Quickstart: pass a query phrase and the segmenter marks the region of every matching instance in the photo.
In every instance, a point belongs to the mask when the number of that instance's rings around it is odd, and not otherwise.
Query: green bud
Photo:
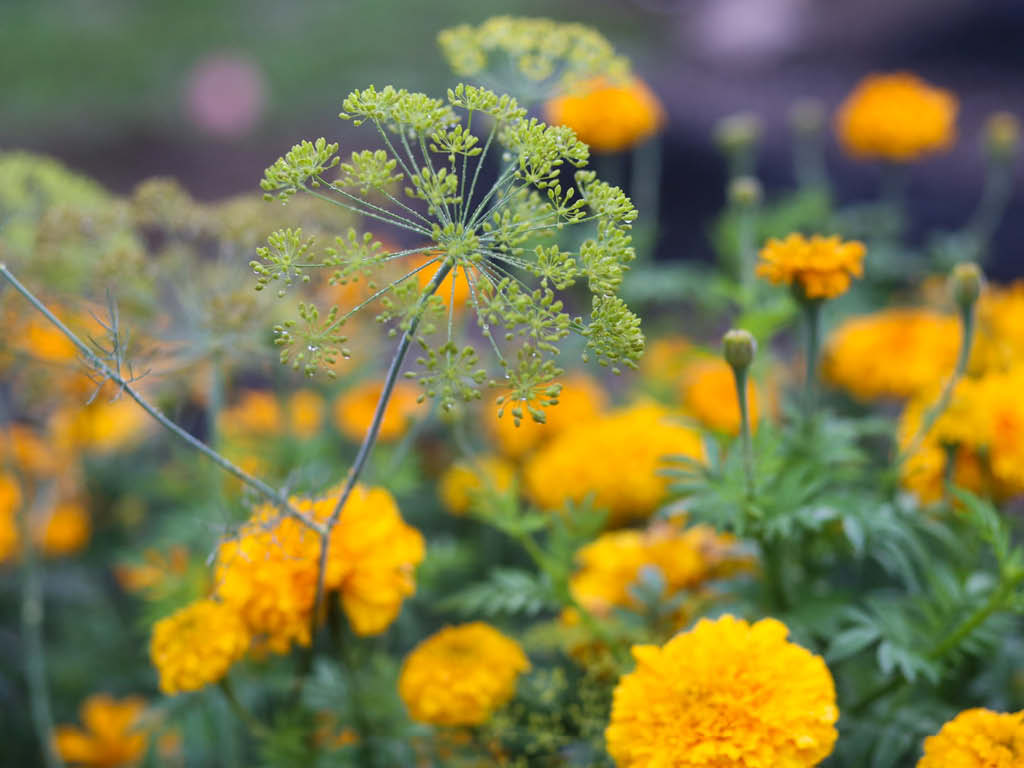
[[[797,101],[790,108],[788,114],[788,121],[794,133],[804,136],[813,136],[822,132],[826,123],[826,106],[820,101],[812,98],[806,98]]]
[[[718,121],[714,128],[713,134],[714,140],[721,150],[729,154],[747,149],[757,141],[761,132],[761,121],[755,114],[744,112],[728,116]]]
[[[1005,161],[1014,157],[1019,149],[1021,129],[1020,122],[1016,116],[1008,112],[1000,111],[989,116],[985,123],[983,137],[983,145],[986,152],[991,159],[998,161]]]
[[[972,262],[963,262],[954,267],[950,276],[951,293],[958,306],[964,310],[970,309],[978,299],[982,290],[984,282],[984,276],[979,266]]]
[[[728,191],[729,200],[732,205],[744,208],[754,207],[760,204],[763,194],[762,187],[757,178],[750,176],[739,176],[730,183]]]
[[[732,329],[723,336],[723,354],[725,359],[731,367],[739,371],[744,371],[750,366],[757,351],[757,344],[752,334],[748,331],[741,329]]]

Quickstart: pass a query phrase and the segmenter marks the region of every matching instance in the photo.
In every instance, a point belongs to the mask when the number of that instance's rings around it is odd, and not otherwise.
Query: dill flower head
[[[684,406],[691,415],[706,428],[716,432],[734,435],[739,434],[741,419],[734,375],[728,363],[722,358],[705,358],[693,362],[683,373],[680,387]],[[751,429],[756,430],[759,414],[759,392],[754,382],[748,379],[747,384],[748,407]]]
[[[644,82],[635,77],[616,83],[601,77],[580,83],[574,91],[550,100],[545,104],[545,118],[548,123],[569,126],[594,152],[607,153],[620,152],[641,143],[660,131],[665,119],[664,110],[658,98]]]
[[[1013,713],[997,713],[980,707],[962,712],[944,725],[938,733],[925,739],[923,756],[917,764],[917,768],[1016,768],[1024,763],[1024,711]]]
[[[706,580],[717,578],[749,565],[749,560],[737,552],[734,538],[718,534],[708,526],[700,525],[685,529],[675,524],[661,523],[643,531],[630,529],[605,533],[578,551],[576,557],[580,567],[570,580],[570,588],[574,597],[591,612],[606,616],[615,607],[634,607],[637,603],[630,591],[647,568],[657,569],[664,584],[664,598],[686,589],[693,589]]]
[[[672,413],[655,403],[644,402],[606,414],[591,422],[573,426],[531,456],[523,469],[526,495],[540,507],[553,510],[561,509],[567,501],[580,502],[591,495],[596,507],[609,510],[611,524],[648,516],[663,499],[668,481],[658,473],[663,458],[674,453],[701,459],[704,454],[701,436],[697,431],[672,422]]]
[[[441,501],[449,512],[456,515],[466,514],[476,496],[482,492],[503,494],[511,488],[515,480],[515,467],[508,460],[495,456],[482,456],[471,460],[456,462],[444,472],[439,481],[438,490]]]
[[[334,403],[334,420],[337,427],[347,438],[355,442],[361,441],[371,425],[376,406],[383,386],[382,381],[366,381],[345,392]],[[378,438],[381,443],[394,442],[404,435],[412,420],[419,402],[419,392],[414,385],[399,380],[395,386],[383,417]]]
[[[484,428],[501,453],[510,458],[520,458],[538,446],[576,425],[594,420],[604,410],[609,396],[596,380],[583,374],[574,374],[563,380],[557,399],[558,405],[545,411],[545,419],[542,423],[530,418],[522,419],[517,426],[513,418],[499,417],[491,413],[484,414]],[[525,412],[529,407],[540,408],[538,404],[529,401],[525,403],[511,402],[507,408],[521,407]]]
[[[88,512],[80,503],[72,501],[62,501],[57,504],[33,531],[35,542],[44,555],[54,557],[72,555],[83,549],[91,538],[92,526],[91,519]]]
[[[834,298],[848,291],[852,278],[862,276],[865,247],[860,241],[841,241],[839,236],[812,235],[809,239],[798,233],[792,233],[782,240],[771,238],[760,251],[757,274],[773,283],[790,285],[797,289],[802,297],[809,300]]]
[[[250,644],[250,635],[245,623],[234,608],[212,599],[201,599],[193,602],[169,616],[156,622],[153,628],[150,645],[150,658],[159,675],[159,689],[167,695],[197,690],[224,677],[233,663],[244,655]]]
[[[59,725],[54,729],[53,740],[54,749],[64,761],[72,765],[94,768],[120,768],[139,762],[145,753],[148,745],[148,735],[138,728],[138,723],[145,710],[145,701],[138,697],[129,697],[118,700],[107,694],[95,694],[85,699],[80,708],[81,727],[70,725]]]
[[[845,151],[856,157],[881,159],[899,163],[914,161],[925,155],[948,149],[955,140],[958,105],[956,97],[950,91],[930,85],[911,73],[871,74],[859,83],[839,108],[836,117],[836,126],[839,142]]]
[[[279,434],[285,421],[276,394],[267,390],[245,390],[240,395],[236,403],[219,413],[219,425],[226,435],[235,438],[246,436],[269,436]]]
[[[20,488],[13,476],[5,473],[0,473],[0,564],[15,557],[18,551],[20,538],[16,515],[17,515],[21,504],[21,493]]]
[[[846,320],[834,331],[825,350],[824,375],[830,383],[847,391],[860,400],[870,400],[887,397],[904,398],[911,397],[948,377],[956,364],[961,334],[959,321],[955,317],[926,309],[906,308],[893,308]]]
[[[519,675],[530,669],[530,664],[520,644],[484,622],[472,622],[462,625],[446,627],[422,642],[408,655],[403,663],[398,683],[399,693],[414,721],[449,726],[469,726],[482,724],[514,695]]]
[[[611,719],[605,734],[609,753],[621,768],[638,768],[651,766],[768,768],[814,766],[830,754],[837,737],[835,723],[838,717],[833,679],[822,658],[787,640],[788,628],[770,617],[752,625],[728,615],[714,621],[702,618],[691,631],[677,635],[662,647],[650,645],[633,646],[636,670],[622,677],[614,692]]]

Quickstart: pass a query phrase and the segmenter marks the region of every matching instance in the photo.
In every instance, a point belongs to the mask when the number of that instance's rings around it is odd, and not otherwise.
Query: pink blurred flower
[[[186,87],[185,98],[188,114],[194,125],[205,132],[223,137],[239,137],[248,134],[253,128],[262,114],[265,104],[265,79],[258,66],[248,59],[229,54],[214,54],[199,61],[191,70]]]

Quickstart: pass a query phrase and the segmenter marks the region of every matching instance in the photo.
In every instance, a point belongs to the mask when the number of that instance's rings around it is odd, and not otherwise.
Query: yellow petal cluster
[[[322,397],[312,390],[302,389],[293,393],[287,401],[288,422],[291,433],[300,438],[307,439],[318,433],[323,423],[324,411],[324,402]]]
[[[444,628],[419,644],[404,660],[398,683],[399,692],[412,719],[420,722],[449,726],[469,726],[482,724],[514,695],[519,675],[530,669],[530,664],[520,644],[484,622],[473,622]]]
[[[11,475],[4,473],[0,473],[0,564],[13,559],[17,556],[20,538],[17,517],[21,503],[21,493],[19,485]]]
[[[247,390],[242,392],[235,403],[221,412],[218,419],[220,428],[228,438],[236,439],[246,436],[270,436],[278,434],[282,429],[284,422],[284,416],[277,398],[274,393],[266,390]]]
[[[830,755],[837,737],[835,723],[838,717],[833,679],[822,658],[787,640],[788,628],[776,619],[764,619],[753,624],[727,615],[715,621],[701,619],[691,631],[679,634],[662,647],[650,645],[633,646],[636,670],[622,677],[614,692],[610,723],[606,731],[607,749],[619,768],[736,768],[802,768],[816,765]]]
[[[129,697],[118,700],[107,694],[94,694],[86,699],[80,708],[81,727],[70,725],[59,725],[54,729],[53,740],[54,749],[64,762],[74,765],[95,768],[119,768],[134,764],[142,758],[148,745],[148,735],[137,727],[145,709],[145,701],[138,697]]]
[[[211,599],[202,599],[193,602],[154,624],[150,645],[150,658],[159,675],[159,688],[166,695],[197,690],[224,677],[233,663],[244,655],[250,644],[250,633],[238,612],[232,607]]]
[[[345,437],[354,442],[361,442],[370,427],[383,384],[379,381],[367,381],[345,392],[334,404],[334,420],[337,427]],[[395,386],[383,417],[378,438],[380,442],[386,443],[395,441],[404,435],[413,418],[419,403],[420,392],[415,385],[400,380]]]
[[[826,237],[813,234],[809,239],[798,233],[792,233],[783,239],[770,238],[759,253],[760,260],[756,268],[757,274],[773,283],[793,286],[799,289],[803,297],[810,299],[828,299],[837,297],[849,289],[852,278],[863,276],[863,261],[866,250],[864,244],[858,241],[842,241],[838,235]]]
[[[720,358],[703,358],[693,362],[683,371],[681,379],[681,391],[684,407],[704,428],[721,433],[735,435],[739,433],[741,420],[734,374],[727,362]],[[756,429],[760,413],[758,387],[748,378],[747,387],[748,409],[751,428]]]
[[[59,411],[52,417],[49,425],[55,451],[60,455],[73,455],[81,451],[111,452],[131,446],[140,440],[152,423],[151,418],[139,405],[125,394],[112,401],[100,393],[92,403],[83,407],[73,407]]]
[[[273,652],[286,653],[293,643],[308,645],[320,554],[320,537],[297,519],[281,516],[275,508],[268,506],[258,508],[236,538],[222,543],[215,572],[216,595],[239,612],[253,634]],[[337,594],[354,632],[363,636],[383,632],[397,616],[403,600],[415,591],[413,571],[426,554],[420,532],[404,523],[393,496],[384,488],[355,486],[330,536],[324,583],[325,592]],[[338,496],[331,494],[316,500],[292,499],[293,507],[321,524],[330,517]]]
[[[56,557],[74,554],[86,546],[91,536],[92,524],[88,511],[78,502],[70,501],[58,502],[54,507],[33,531],[33,537],[37,546],[47,556]]]
[[[876,158],[899,163],[914,161],[925,155],[947,149],[955,142],[958,101],[951,92],[931,85],[911,73],[870,74],[860,82],[841,105],[836,116],[836,128],[839,141],[844,150],[855,157]]]
[[[751,564],[738,550],[732,536],[717,534],[710,526],[699,525],[684,529],[676,524],[659,523],[646,530],[622,530],[605,533],[578,551],[576,557],[579,568],[570,580],[570,588],[574,597],[590,612],[604,616],[616,607],[633,607],[636,602],[630,590],[640,579],[645,569],[657,569],[663,582],[665,599],[684,589],[693,589],[706,580],[719,578]]]
[[[619,152],[637,145],[659,132],[665,121],[665,112],[659,99],[644,82],[634,77],[617,83],[600,76],[581,83],[573,92],[549,100],[545,105],[545,121],[553,125],[564,125],[573,129],[580,140],[589,145],[594,152],[603,153]]]
[[[1024,764],[1024,710],[1013,713],[999,713],[980,708],[965,710],[945,724],[938,733],[924,740],[924,755],[917,764],[917,768],[1018,768]]]
[[[947,379],[955,367],[962,335],[958,318],[927,309],[907,308],[893,308],[846,320],[834,332],[825,348],[824,375],[831,384],[845,390],[860,400],[871,400],[888,397],[901,398],[911,397]]]
[[[563,380],[557,406],[545,409],[546,422],[540,423],[526,415],[517,427],[509,412],[499,418],[493,408],[487,411],[484,421],[484,427],[493,442],[501,453],[510,458],[519,458],[572,427],[595,419],[606,407],[608,396],[595,379],[579,373]]]
[[[988,286],[977,304],[977,327],[970,365],[972,372],[978,373],[986,370],[1003,369],[1024,362],[1024,280],[1019,280],[1003,287]]]
[[[515,466],[506,459],[496,456],[482,456],[471,460],[456,462],[443,473],[439,480],[438,491],[442,503],[451,514],[462,515],[468,511],[475,497],[482,492],[502,494],[508,491],[515,481]]]
[[[652,402],[643,402],[609,413],[593,421],[572,427],[531,456],[524,469],[525,492],[532,502],[545,509],[559,510],[569,501],[580,502],[591,496],[596,507],[608,510],[612,524],[645,517],[655,510],[667,491],[667,479],[659,474],[666,456],[681,454],[701,460],[705,454],[699,432],[674,422],[672,412]]]

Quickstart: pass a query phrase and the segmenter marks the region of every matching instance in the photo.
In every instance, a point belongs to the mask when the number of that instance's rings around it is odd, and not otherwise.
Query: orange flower
[[[665,121],[665,112],[658,98],[642,80],[631,78],[621,83],[614,83],[603,77],[583,81],[574,92],[549,100],[545,106],[545,120],[552,125],[566,125],[575,131],[579,139],[588,144],[593,151],[605,153],[619,152],[636,145],[658,133]]]
[[[358,385],[346,392],[334,403],[334,418],[336,426],[346,437],[355,442],[361,441],[370,427],[379,397],[383,386],[383,382],[370,380]],[[408,427],[419,404],[420,393],[416,386],[407,382],[399,381],[395,386],[383,417],[380,429],[379,440],[384,443],[392,442],[402,437]]]
[[[137,696],[118,700],[106,694],[95,694],[86,699],[79,710],[83,728],[69,725],[60,725],[55,728],[53,739],[55,749],[62,759],[70,764],[95,768],[121,768],[135,763],[141,759],[147,748],[148,736],[138,728],[138,722],[145,709],[145,701]]]
[[[681,387],[685,407],[691,415],[705,427],[713,431],[734,435],[739,433],[741,419],[733,371],[725,361],[719,358],[707,358],[693,362],[684,373]],[[759,415],[759,394],[754,382],[748,380],[747,385],[748,404],[751,429],[756,431]]]
[[[57,504],[42,524],[35,529],[34,536],[36,544],[45,555],[55,557],[70,555],[82,550],[88,542],[92,531],[91,520],[85,508],[77,502],[65,501]]]
[[[842,242],[839,236],[824,237],[820,235],[813,235],[809,239],[798,233],[792,233],[782,240],[770,238],[759,253],[760,261],[757,266],[757,275],[777,284],[785,284],[799,287],[804,297],[808,299],[825,299],[834,298],[848,291],[852,277],[862,277],[865,245],[858,241]]]

